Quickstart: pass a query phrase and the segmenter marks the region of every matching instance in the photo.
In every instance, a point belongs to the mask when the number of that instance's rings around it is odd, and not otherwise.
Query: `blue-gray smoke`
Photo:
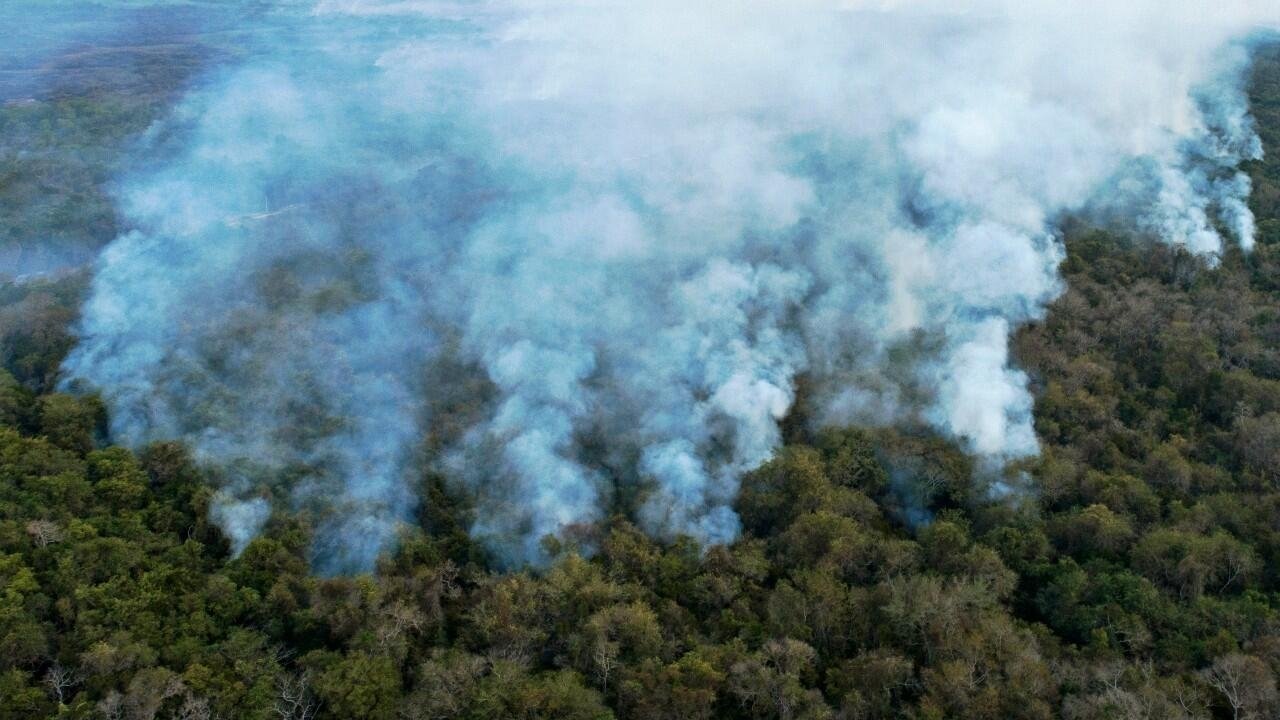
[[[257,534],[278,502],[316,513],[318,565],[332,572],[367,568],[413,512],[413,476],[434,465],[477,498],[474,532],[510,562],[540,562],[540,539],[598,519],[621,489],[639,497],[638,520],[657,537],[688,534],[705,543],[732,541],[740,527],[731,506],[739,476],[771,455],[803,373],[817,392],[818,422],[927,422],[994,464],[1037,452],[1026,376],[1008,360],[1008,334],[1059,293],[1057,216],[1096,208],[1203,253],[1220,253],[1219,221],[1247,248],[1253,233],[1237,163],[1260,152],[1240,86],[1247,53],[1237,40],[1280,17],[1272,4],[1218,4],[1212,17],[1178,4],[1085,2],[1049,9],[1002,2],[604,2],[326,0],[277,6],[261,20],[268,42],[207,79],[152,135],[156,169],[124,179],[120,206],[134,228],[103,252],[66,374],[102,389],[121,441],[184,437],[224,477],[215,513],[238,550]],[[471,373],[485,381],[470,402],[446,403]]]

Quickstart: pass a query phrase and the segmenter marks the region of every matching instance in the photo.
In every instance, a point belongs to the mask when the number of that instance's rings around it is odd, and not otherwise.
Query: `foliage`
[[[810,433],[802,418],[788,419],[789,445],[745,479],[737,507],[747,532],[734,545],[701,551],[686,540],[656,543],[619,515],[586,532],[588,557],[565,545],[549,569],[497,574],[465,535],[468,508],[433,476],[422,477],[423,516],[372,576],[323,578],[308,573],[309,515],[278,515],[238,558],[209,519],[210,491],[202,470],[179,445],[159,444],[135,452],[103,445],[104,408],[94,399],[50,392],[78,294],[68,279],[0,287],[0,621],[0,718],[477,718],[780,718],[1029,718],[1267,718],[1280,712],[1280,282],[1280,206],[1276,205],[1280,160],[1251,165],[1262,237],[1253,254],[1228,253],[1216,268],[1179,250],[1067,222],[1064,296],[1014,340],[1018,362],[1033,376],[1042,457],[1024,468],[1031,480],[1008,497],[993,492],[992,477],[951,443],[914,432],[849,428]],[[1254,100],[1272,159],[1280,157],[1280,52],[1260,60]]]

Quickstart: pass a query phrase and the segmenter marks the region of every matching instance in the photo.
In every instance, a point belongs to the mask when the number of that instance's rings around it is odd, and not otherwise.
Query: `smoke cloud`
[[[473,532],[511,564],[542,561],[540,539],[598,519],[632,497],[638,521],[658,538],[689,534],[705,544],[732,541],[740,527],[732,506],[740,475],[770,457],[802,374],[815,393],[819,423],[927,423],[994,465],[1037,453],[1026,375],[1010,364],[1007,336],[1059,293],[1057,218],[1092,211],[1211,256],[1254,239],[1241,160],[1261,154],[1241,88],[1250,34],[1280,22],[1273,2],[1178,3],[852,2],[700,2],[325,0],[279,6],[264,15],[271,42],[207,78],[150,136],[157,163],[123,180],[119,206],[133,228],[103,252],[66,374],[101,389],[122,442],[184,437],[223,477],[216,514],[239,550],[280,506],[317,513],[316,564],[330,573],[366,569],[412,515],[414,475],[435,466],[477,500]]]

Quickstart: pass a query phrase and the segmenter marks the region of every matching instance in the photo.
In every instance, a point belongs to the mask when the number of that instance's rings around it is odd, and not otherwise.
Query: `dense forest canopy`
[[[642,491],[621,486],[598,518],[537,539],[541,564],[521,568],[474,531],[487,500],[450,479],[448,464],[412,463],[412,513],[368,573],[315,573],[317,538],[326,535],[324,508],[275,509],[254,536],[235,537],[217,508],[234,468],[206,462],[181,440],[116,445],[109,402],[66,381],[63,369],[92,280],[84,261],[129,227],[113,200],[114,182],[140,161],[131,152],[205,66],[248,51],[237,37],[193,38],[189,28],[214,22],[202,15],[152,26],[163,42],[56,53],[52,85],[9,80],[0,114],[0,253],[9,268],[0,296],[0,718],[528,718],[991,718],[1272,718],[1280,716],[1280,70],[1280,45],[1261,45],[1252,53],[1247,98],[1265,153],[1244,163],[1257,245],[1208,255],[1088,216],[1056,219],[1063,243],[1061,294],[1009,340],[1011,361],[1028,375],[1039,452],[996,470],[969,443],[924,421],[855,425],[823,423],[822,378],[802,372],[773,457],[744,475],[730,503],[742,530],[731,542],[706,546],[687,534],[662,535],[645,526]],[[440,367],[437,420],[421,442],[425,455],[457,441],[499,390],[463,361]],[[282,306],[351,302],[356,282],[327,276],[321,294],[291,283],[306,272],[284,266],[259,278]],[[585,439],[586,451],[607,456],[606,441]]]

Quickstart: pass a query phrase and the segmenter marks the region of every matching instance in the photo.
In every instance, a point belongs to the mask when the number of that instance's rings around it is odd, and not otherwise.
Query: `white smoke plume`
[[[688,534],[707,544],[733,540],[739,529],[732,505],[740,475],[770,457],[802,373],[815,389],[821,423],[924,421],[994,464],[1037,453],[1026,376],[1010,364],[1007,335],[1059,293],[1057,217],[1096,208],[1203,254],[1222,253],[1221,225],[1246,249],[1252,241],[1247,179],[1234,168],[1260,151],[1241,88],[1250,34],[1280,23],[1274,2],[710,2],[326,0],[279,7],[262,50],[213,76],[154,131],[155,170],[122,180],[121,206],[134,227],[103,253],[67,373],[101,389],[113,411],[113,432],[126,443],[181,436],[226,472],[217,516],[240,548],[265,522],[267,502],[323,508],[316,562],[331,572],[366,569],[412,512],[411,476],[433,462],[477,498],[474,532],[511,563],[541,561],[541,538],[602,517],[620,493],[637,497],[637,520],[658,537]],[[445,366],[480,372],[489,386],[462,415],[469,425],[429,452],[453,378]]]

